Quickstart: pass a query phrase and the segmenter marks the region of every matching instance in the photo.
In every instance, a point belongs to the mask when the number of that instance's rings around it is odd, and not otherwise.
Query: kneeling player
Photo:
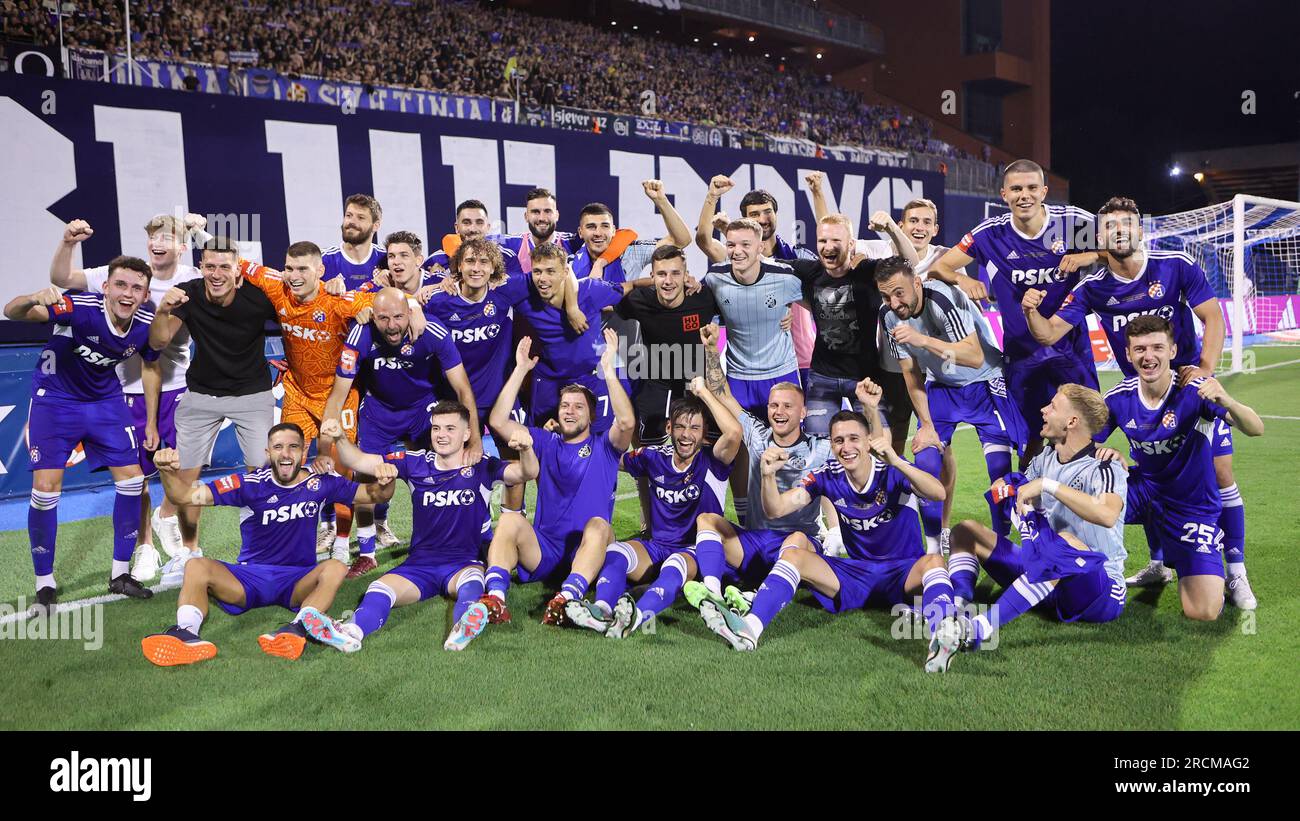
[[[654,538],[612,542],[604,548],[584,543],[573,560],[573,574],[587,583],[599,571],[594,603],[575,598],[565,605],[565,614],[572,623],[600,632],[611,638],[622,638],[673,604],[683,584],[695,576],[695,521],[699,513],[723,514],[728,477],[741,442],[742,430],[738,421],[709,390],[701,377],[695,377],[688,387],[698,399],[684,398],[672,402],[666,426],[671,443],[627,452],[622,459],[623,469],[630,475],[648,480],[651,490],[650,521]],[[627,581],[639,582],[659,567],[657,583],[638,600],[626,593]],[[705,407],[718,424],[721,434],[710,450],[704,449],[706,433]]]
[[[981,614],[970,621],[969,646],[976,648],[1000,627],[1042,603],[1062,621],[1108,622],[1120,616],[1126,601],[1123,530],[1127,472],[1119,463],[1097,459],[1092,437],[1105,427],[1108,410],[1099,392],[1077,384],[1064,384],[1041,413],[1045,422],[1040,435],[1052,444],[1030,461],[1023,483],[996,482],[992,488],[993,503],[1010,505],[1013,496],[1019,512],[1020,547],[980,523],[965,520],[953,529],[948,567],[958,604],[972,600],[980,565],[1004,590],[987,615]]]
[[[167,496],[178,505],[208,506],[225,505],[241,508],[241,550],[236,564],[196,556],[186,563],[175,625],[141,640],[144,656],[159,667],[188,664],[210,659],[217,654],[216,646],[198,636],[211,595],[222,610],[233,615],[276,604],[298,612],[292,622],[258,639],[265,653],[291,659],[299,658],[309,635],[323,643],[354,650],[360,646],[352,637],[338,630],[325,611],[331,606],[348,567],[334,559],[316,564],[315,531],[319,512],[325,505],[384,502],[391,498],[396,470],[390,466],[379,472],[375,482],[363,486],[334,474],[313,474],[304,468],[306,445],[302,430],[293,423],[280,423],[270,430],[267,449],[268,467],[245,474],[233,474],[209,483],[185,484],[177,474],[179,458],[175,449],[160,450],[155,457]]]
[[[1197,620],[1216,620],[1224,602],[1223,534],[1218,525],[1222,506],[1213,461],[1213,439],[1216,425],[1223,420],[1248,436],[1262,435],[1265,426],[1256,411],[1229,396],[1221,384],[1212,377],[1196,377],[1180,387],[1170,366],[1178,352],[1172,323],[1159,316],[1145,315],[1134,318],[1127,326],[1127,356],[1137,375],[1121,382],[1104,396],[1111,415],[1096,439],[1103,442],[1115,428],[1122,428],[1137,466],[1128,482],[1126,523],[1141,522],[1164,549],[1164,561],[1177,572],[1184,615]],[[1099,454],[1102,458],[1119,455],[1112,452]]]
[[[599,369],[604,377],[614,421],[605,433],[594,434],[591,423],[597,418],[594,394],[581,384],[571,384],[559,389],[558,433],[523,426],[510,417],[519,389],[538,360],[529,356],[532,340],[524,336],[516,350],[516,365],[489,415],[491,428],[509,441],[524,431],[532,441],[540,467],[534,525],[518,513],[502,512],[488,551],[487,595],[482,599],[490,611],[492,624],[510,621],[506,598],[511,572],[517,568],[521,584],[541,580],[563,572],[579,549],[603,551],[613,540],[611,525],[620,456],[628,449],[636,423],[632,405],[616,374],[617,336],[607,328]],[[574,572],[546,606],[543,624],[561,625],[567,600],[583,598],[587,588],[586,578]]]
[[[538,465],[527,430],[514,431],[509,446],[520,453],[520,461],[507,463],[488,455],[469,467],[463,463],[471,435],[469,410],[457,401],[441,401],[430,412],[430,451],[400,451],[384,455],[364,453],[345,439],[336,419],[325,423],[321,435],[334,440],[344,466],[371,476],[385,463],[396,468],[398,478],[407,481],[412,493],[413,525],[410,551],[407,560],[370,585],[354,617],[338,627],[358,642],[384,625],[393,607],[403,607],[441,594],[455,598],[453,627],[442,647],[456,652],[467,646],[487,625],[488,609],[479,599],[483,596],[484,566],[478,559],[482,533],[490,528],[489,498],[493,484],[499,481],[514,487],[537,477]]]
[[[816,495],[831,499],[840,518],[848,558],[828,557],[806,549],[801,535],[793,534],[784,544],[780,556],[755,597],[749,613],[742,617],[707,600],[701,602],[701,614],[708,626],[739,650],[752,650],[766,627],[793,597],[800,583],[807,583],[819,603],[829,612],[838,613],[870,606],[890,606],[911,601],[919,591],[931,636],[925,671],[944,672],[959,646],[961,636],[948,575],[939,554],[925,554],[917,510],[917,497],[941,502],[946,494],[941,481],[895,454],[886,435],[871,436],[866,417],[854,411],[839,411],[831,419],[831,445],[834,458],[805,476],[801,486],[780,493],[775,475],[789,456],[782,448],[770,447],[763,455],[762,503],[769,516],[783,515],[808,505]]]

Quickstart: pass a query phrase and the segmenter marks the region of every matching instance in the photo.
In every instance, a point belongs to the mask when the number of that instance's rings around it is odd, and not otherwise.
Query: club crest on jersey
[[[306,484],[309,491],[315,491],[319,489],[320,485],[320,479],[317,477],[312,477],[307,480]]]
[[[126,348],[123,353],[123,359],[128,359],[135,354],[137,350],[136,346],[132,345]]]
[[[767,307],[771,308],[775,308],[777,304],[777,301],[774,295],[768,295],[765,300]]]
[[[407,343],[402,346],[401,350],[401,354],[405,356],[409,356],[413,354],[414,350],[413,345]]]
[[[466,466],[461,469],[460,474],[462,477],[469,478],[473,477],[474,469],[470,466]]]
[[[326,320],[326,315],[325,311],[321,310],[316,310],[313,314],[313,320],[317,323],[324,323]]]
[[[1056,239],[1052,244],[1051,249],[1052,253],[1058,255],[1064,255],[1066,250],[1065,243],[1060,239]]]
[[[578,452],[579,457],[586,458],[590,456],[592,451],[590,444],[584,444]]]
[[[887,500],[887,495],[884,489],[879,489],[875,495],[875,504],[880,505],[884,505]]]
[[[1178,422],[1176,415],[1173,411],[1167,411],[1162,418],[1162,426],[1168,428],[1175,428]]]
[[[1148,289],[1148,293],[1151,298],[1161,298],[1164,294],[1164,289],[1162,284],[1159,281],[1151,283]]]
[[[485,317],[491,317],[495,315],[496,311],[496,307],[492,302],[487,302],[484,306],[482,312]]]

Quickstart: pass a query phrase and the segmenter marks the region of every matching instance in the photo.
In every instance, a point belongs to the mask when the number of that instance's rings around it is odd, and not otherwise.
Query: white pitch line
[[[1265,419],[1295,421],[1300,421],[1300,416],[1289,416],[1267,415],[1262,415],[1261,413],[1260,418]]]
[[[1296,359],[1257,367],[1253,369],[1252,373],[1290,365],[1300,364],[1300,359]]]
[[[127,599],[127,596],[120,594],[107,594],[78,600],[57,603],[54,615],[99,604],[104,604]],[[28,609],[0,616],[0,625],[6,624],[28,618]],[[165,590],[178,589],[174,587],[164,588],[161,584],[150,589],[157,593]]]

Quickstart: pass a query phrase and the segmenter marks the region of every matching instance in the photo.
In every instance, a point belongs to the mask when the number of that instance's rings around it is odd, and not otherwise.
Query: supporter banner
[[[12,73],[43,77],[55,77],[61,75],[59,52],[58,48],[53,46],[43,46],[0,38],[0,73]]]
[[[25,497],[31,492],[31,475],[28,469],[29,445],[26,438],[31,380],[43,348],[40,344],[0,348],[0,498]],[[94,486],[111,488],[111,480],[106,471],[92,473],[85,462],[85,454],[79,444],[68,460],[63,485],[65,491]],[[243,470],[243,458],[233,428],[227,423],[219,433],[212,460],[212,470]],[[267,357],[282,357],[282,347],[279,339],[268,339]],[[275,392],[278,399],[282,391],[278,386]],[[276,409],[276,422],[280,416]]]

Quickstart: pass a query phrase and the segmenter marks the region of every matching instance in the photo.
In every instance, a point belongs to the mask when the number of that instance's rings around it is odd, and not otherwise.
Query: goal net
[[[1300,203],[1240,195],[1230,201],[1198,209],[1144,219],[1144,232],[1148,247],[1184,251],[1205,271],[1213,289],[1223,302],[1227,336],[1221,370],[1239,373],[1243,368],[1246,347],[1259,344],[1300,345],[1297,315],[1300,311]]]

